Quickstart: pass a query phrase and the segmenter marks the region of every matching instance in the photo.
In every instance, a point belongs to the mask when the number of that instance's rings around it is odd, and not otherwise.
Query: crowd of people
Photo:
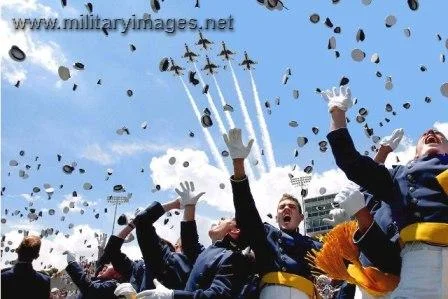
[[[103,249],[96,264],[82,264],[73,252],[66,252],[67,264],[65,271],[78,290],[50,290],[50,277],[32,269],[32,261],[38,257],[41,241],[38,236],[26,236],[16,251],[18,256],[14,267],[2,270],[2,298],[145,298],[169,299],[176,298],[355,298],[448,298],[448,140],[441,132],[431,129],[423,133],[417,143],[415,158],[407,164],[388,169],[384,165],[387,155],[397,148],[404,132],[400,128],[384,139],[374,160],[357,152],[346,126],[346,112],[353,104],[349,88],[344,86],[321,93],[328,104],[331,128],[327,137],[338,166],[353,183],[346,186],[336,195],[328,222],[335,227],[321,241],[299,233],[299,225],[304,219],[303,208],[295,197],[289,194],[279,194],[276,215],[277,227],[263,222],[257,209],[243,163],[250,153],[253,141],[243,142],[240,129],[232,129],[223,137],[233,162],[233,174],[230,179],[235,210],[234,218],[222,219],[208,230],[212,245],[205,247],[200,244],[195,220],[195,211],[198,200],[204,193],[196,190],[193,182],[182,182],[176,192],[179,197],[165,203],[154,202],[138,214],[117,234],[107,239],[104,234],[100,243]],[[167,212],[176,209],[183,210],[179,241],[173,244],[157,234],[153,223]],[[126,239],[134,229],[142,256],[141,260],[131,260],[120,250]]]

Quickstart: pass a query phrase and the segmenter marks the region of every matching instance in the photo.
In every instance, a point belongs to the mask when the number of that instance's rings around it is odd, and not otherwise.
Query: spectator
[[[32,262],[39,257],[39,253],[41,245],[41,239],[37,236],[27,236],[22,241],[16,250],[18,257],[16,264],[10,268],[3,269],[1,275],[1,298],[5,299],[14,298],[25,298],[48,299],[50,295],[50,277],[44,274],[37,272],[33,269]]]

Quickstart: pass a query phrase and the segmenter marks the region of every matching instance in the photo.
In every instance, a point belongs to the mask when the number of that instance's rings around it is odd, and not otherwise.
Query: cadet
[[[399,243],[399,239],[398,229],[391,217],[391,210],[389,205],[367,193],[359,190],[364,193],[365,206],[376,223],[391,243],[390,248],[393,253],[389,256],[380,254],[381,260],[376,260],[374,255],[368,259],[363,251],[367,247],[371,247],[371,239],[358,236],[354,241],[360,249],[360,261],[364,267],[372,266],[380,269],[381,271],[399,276],[401,268],[401,259],[399,255],[401,250]],[[374,160],[379,163],[384,164],[389,154],[397,148],[404,134],[403,129],[395,129],[391,135],[383,138],[380,142],[380,146]],[[328,223],[333,226],[345,221],[349,221],[350,219],[345,210],[335,206],[330,212],[332,219],[323,219],[323,221]],[[346,299],[355,297],[355,286],[346,282],[340,289],[337,295],[337,299]],[[356,216],[358,223],[368,223],[368,228],[372,223],[370,215],[366,220],[366,213],[357,213]],[[348,197],[341,192],[335,197]],[[373,259],[378,264],[373,264],[369,259]],[[362,291],[364,296],[369,296]]]
[[[16,251],[18,255],[17,263],[11,268],[3,269],[1,273],[1,298],[9,299],[10,298],[39,298],[48,299],[50,295],[50,277],[44,274],[35,271],[32,266],[32,261],[38,258],[41,245],[41,239],[37,236],[27,236],[22,241]]]
[[[320,243],[300,234],[298,228],[299,224],[304,218],[298,200],[291,195],[285,194],[279,200],[276,217],[279,227],[278,229],[267,223],[263,224],[255,205],[244,169],[244,159],[249,155],[253,140],[249,141],[248,146],[243,146],[240,129],[231,129],[228,135],[224,134],[224,139],[227,145],[234,164],[234,174],[231,180],[237,222],[244,235],[250,235],[249,243],[255,255],[258,270],[261,276],[261,281],[264,286],[261,290],[260,298],[307,298],[315,295],[310,267],[304,258],[311,249],[319,249]]]
[[[349,179],[366,189],[374,196],[380,198],[385,201],[391,206],[392,216],[400,232],[401,241],[405,244],[402,253],[402,264],[400,284],[390,296],[421,298],[425,297],[442,298],[448,297],[448,285],[446,281],[448,269],[448,141],[442,133],[432,129],[425,132],[417,142],[415,158],[406,165],[394,167],[390,172],[386,167],[375,162],[370,158],[362,155],[357,152],[346,127],[346,121],[345,112],[353,105],[350,90],[343,86],[339,90],[327,91],[322,94],[328,105],[332,120],[331,131],[327,137],[330,143],[337,164],[345,173]]]
[[[114,269],[112,265],[104,265],[100,272],[95,277],[91,278],[77,262],[74,254],[70,252],[66,252],[68,266],[67,264],[66,270],[69,276],[79,289],[81,293],[78,297],[78,299],[86,299],[103,298],[101,299],[116,298],[114,292],[120,282],[123,282],[123,277]]]
[[[193,264],[195,260],[190,260],[187,255],[182,253],[181,247],[178,247],[177,252],[169,242],[162,239],[156,233],[153,223],[164,214],[174,209],[185,208],[184,219],[181,228],[181,233],[182,239],[181,244],[185,244],[187,250],[191,246],[198,243],[198,236],[194,219],[196,201],[205,193],[200,193],[194,196],[192,192],[187,192],[183,184],[181,183],[182,188],[186,191],[183,193],[176,189],[182,197],[161,205],[163,204],[155,202],[149,206],[146,210],[138,214],[134,221],[137,232],[137,239],[144,258],[145,264],[150,270],[150,274],[156,278],[163,284],[171,289],[184,289]],[[149,286],[153,286],[153,280],[149,279],[150,275],[147,275],[145,284]],[[185,182],[189,189],[191,185],[194,192],[194,186],[192,182]],[[145,287],[140,290],[150,289],[154,287]],[[183,231],[188,230],[187,234]]]
[[[142,292],[137,295],[137,298],[156,298],[160,299],[183,298],[236,298],[240,292],[247,278],[247,267],[246,260],[241,253],[241,248],[244,244],[242,237],[234,219],[225,219],[219,221],[218,225],[210,227],[209,234],[213,244],[201,251],[201,246],[194,246],[199,251],[195,254],[192,250],[191,254],[198,255],[189,277],[184,290],[177,290],[169,289],[155,280],[156,289]],[[190,186],[184,188],[183,192],[190,194],[190,199],[195,197],[192,193],[193,188]]]
[[[110,237],[105,249],[105,258],[111,263],[113,267],[121,276],[123,281],[129,282],[136,291],[137,292],[143,289],[146,274],[145,273],[150,271],[145,271],[145,264],[142,259],[133,261],[127,257],[127,255],[121,252],[121,248],[126,239],[135,227],[132,220],[127,223],[127,224],[120,232],[117,236],[113,235]],[[151,275],[151,281],[153,278]]]

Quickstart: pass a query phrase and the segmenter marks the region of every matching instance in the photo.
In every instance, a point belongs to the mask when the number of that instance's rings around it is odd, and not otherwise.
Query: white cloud
[[[159,184],[163,190],[173,190],[178,187],[180,182],[186,180],[193,181],[197,190],[207,192],[202,198],[209,204],[215,206],[224,211],[232,211],[233,207],[229,179],[225,173],[220,169],[214,166],[210,165],[207,155],[202,151],[187,148],[182,150],[176,150],[170,149],[162,156],[153,158],[150,163],[151,174],[154,184]],[[169,164],[169,157],[175,157],[177,162],[173,165]],[[227,186],[223,190],[219,188],[220,183],[223,183]],[[188,162],[190,167],[184,167],[183,163]]]
[[[30,194],[26,193],[23,194],[20,194],[21,198],[22,197],[29,202],[33,202],[36,201],[42,197],[38,195],[31,196]]]
[[[86,147],[83,151],[81,155],[82,157],[87,159],[98,163],[105,166],[110,165],[114,163],[113,157],[98,144],[91,144]]]
[[[28,15],[36,13],[40,16],[45,17],[58,17],[58,13],[51,8],[51,7],[43,5],[36,0],[2,0],[0,4],[0,8],[3,10],[11,10],[16,13],[23,15],[25,14]]]
[[[69,212],[80,212],[82,208],[83,209],[85,210],[97,205],[97,203],[93,201],[88,201],[84,199],[82,195],[78,194],[77,195],[79,196],[74,197],[70,194],[67,194],[63,196],[65,199],[60,202],[58,206],[58,208],[62,211],[65,207],[69,207],[71,202],[72,203],[74,207],[69,209]],[[83,206],[84,202],[88,204],[88,206]]]
[[[5,63],[2,72],[7,81],[11,84],[16,84],[17,80],[22,82],[26,79],[27,75],[28,72],[23,68],[19,66],[9,63]]]
[[[448,139],[448,122],[440,122],[438,121],[434,123],[434,128],[435,128],[444,134]]]
[[[234,213],[232,192],[229,177],[219,169],[214,166],[210,165],[206,154],[202,151],[190,149],[176,150],[169,149],[166,154],[152,159],[150,163],[150,167],[154,184],[160,184],[163,190],[173,190],[179,185],[180,181],[190,180],[194,182],[197,191],[203,191],[207,193],[200,199],[222,211]],[[275,215],[276,208],[278,201],[283,193],[290,193],[300,198],[300,188],[293,187],[289,178],[290,166],[277,167],[271,171],[262,175],[259,179],[250,181],[251,190],[258,209],[263,220],[274,224],[272,220],[266,216],[269,213]],[[325,172],[321,174],[317,173],[313,175],[312,179],[308,187],[309,192],[307,197],[319,196],[319,189],[324,186],[327,190],[326,194],[335,193],[344,185],[349,182],[342,171],[334,169]],[[175,157],[177,162],[173,165],[169,164],[170,157]],[[296,171],[292,174],[296,177],[306,174],[299,171]],[[186,168],[182,166],[184,161],[188,161],[190,165]],[[225,183],[225,189],[218,188],[220,183]]]
[[[42,243],[39,258],[33,262],[34,269],[41,269],[50,264],[60,270],[64,268],[67,264],[65,255],[61,255],[64,251],[69,250],[73,252],[78,256],[85,256],[88,260],[93,260],[97,258],[97,242],[93,234],[100,231],[92,229],[89,225],[78,225],[73,228],[70,236],[67,239],[61,231],[57,236],[53,235],[42,239]],[[5,246],[9,246],[10,249],[14,249],[17,248],[23,238],[23,234],[19,234],[17,230],[11,230],[5,234]],[[14,253],[3,251],[2,264],[3,267],[6,261],[14,261],[18,256]],[[29,230],[29,235],[40,235],[39,227],[38,229],[35,224],[33,224],[26,227],[22,226],[21,229]],[[91,248],[86,247],[90,245]],[[49,251],[53,248],[52,252]],[[11,242],[10,246],[8,242]]]
[[[14,30],[11,18],[19,15],[26,14],[26,17],[30,17],[31,14],[35,14],[39,17],[56,17],[57,13],[51,8],[39,3],[35,0],[6,0],[1,3],[2,12],[2,16],[10,19],[0,19],[0,32],[2,32],[2,41],[0,44],[0,52],[3,66],[2,71],[4,78],[14,85],[17,80],[25,81],[28,72],[26,68],[30,63],[36,65],[49,72],[56,75],[58,67],[66,62],[67,60],[63,54],[60,46],[56,43],[52,41],[44,42],[38,39],[28,31],[18,30]],[[10,58],[8,53],[11,45],[16,45],[26,53],[27,57],[24,62],[15,62]],[[6,10],[7,16],[4,15]]]

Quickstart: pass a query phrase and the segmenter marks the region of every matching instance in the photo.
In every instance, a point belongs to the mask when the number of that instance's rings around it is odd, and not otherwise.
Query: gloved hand
[[[334,205],[344,210],[347,216],[350,217],[357,213],[360,210],[365,207],[365,202],[364,195],[359,191],[359,187],[354,185],[348,185],[343,188],[335,197],[334,201]]]
[[[98,247],[104,249],[106,245],[107,238],[107,234],[106,233],[102,233],[96,237],[98,243]]]
[[[66,251],[62,254],[65,254],[67,259],[67,263],[70,264],[72,262],[76,262],[76,258],[74,254],[75,253],[73,253],[69,251]]]
[[[333,86],[332,91],[328,90],[321,92],[321,95],[327,103],[328,104],[329,112],[331,113],[332,112],[334,108],[338,108],[343,111],[347,111],[349,108],[353,106],[353,102],[351,98],[351,93],[350,88],[344,85],[339,88],[334,87]]]
[[[401,128],[394,130],[391,135],[385,137],[380,141],[380,145],[383,146],[389,146],[392,150],[393,151],[397,148],[404,134],[404,130]]]
[[[249,140],[248,145],[244,146],[241,135],[241,129],[235,128],[229,130],[228,134],[223,134],[223,137],[226,144],[229,150],[229,153],[232,159],[239,159],[237,158],[246,159],[249,154],[254,141],[253,139]]]
[[[135,236],[131,233],[125,238],[124,243],[128,243],[133,241],[135,238]]]
[[[177,188],[175,188],[176,193],[180,196],[180,207],[182,210],[185,206],[192,205],[196,205],[196,204],[200,197],[204,195],[205,193],[206,192],[201,192],[197,194],[194,193],[195,190],[194,183],[192,182],[185,181],[185,185],[182,183],[180,183],[181,191]]]
[[[138,293],[136,297],[138,299],[142,298],[147,299],[172,299],[174,295],[174,291],[167,288],[163,285],[156,279],[154,279],[154,284],[156,288],[152,290],[148,290]]]
[[[332,218],[326,218],[322,219],[323,222],[328,224],[334,226],[343,222],[351,220],[349,219],[351,218],[347,216],[344,209],[338,208],[334,208],[329,212],[329,216]]]
[[[114,295],[118,297],[119,296],[123,296],[127,299],[133,299],[138,294],[130,283],[120,283],[116,288],[114,292]]]

